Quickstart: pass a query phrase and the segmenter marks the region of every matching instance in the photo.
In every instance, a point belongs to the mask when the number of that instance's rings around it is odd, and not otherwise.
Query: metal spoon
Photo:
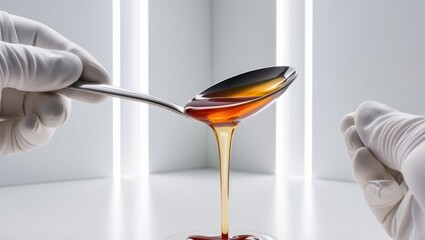
[[[283,81],[285,81],[277,91],[285,91],[297,76],[297,72],[294,68],[283,66],[278,67],[272,67],[260,69],[244,73],[225,80],[213,85],[202,92],[198,96],[208,94],[216,94],[234,87],[238,87],[255,82],[263,81],[279,77],[283,77]],[[184,107],[163,99],[138,92],[104,84],[98,84],[82,80],[79,80],[67,88],[86,93],[92,93],[136,101],[142,102],[164,108],[180,115],[187,116],[185,112]]]

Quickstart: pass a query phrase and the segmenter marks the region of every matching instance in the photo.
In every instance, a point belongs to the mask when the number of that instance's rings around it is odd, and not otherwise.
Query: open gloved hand
[[[0,157],[16,152],[28,150],[42,145],[49,141],[55,130],[63,124],[69,114],[71,105],[69,97],[88,102],[97,102],[102,100],[102,96],[74,92],[65,88],[81,78],[85,80],[101,83],[109,83],[110,80],[106,72],[102,67],[88,52],[45,25],[37,22],[0,11],[0,119]]]
[[[356,111],[345,116],[341,122],[340,129],[344,135],[348,154],[352,160],[354,178],[364,192],[366,201],[374,214],[389,235],[395,240],[425,240],[425,117],[411,115],[403,113],[378,102],[369,101],[360,105]]]

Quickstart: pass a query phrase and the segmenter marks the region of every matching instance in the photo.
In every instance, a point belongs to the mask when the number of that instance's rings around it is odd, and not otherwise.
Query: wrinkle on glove
[[[92,103],[99,102],[106,97],[88,93],[79,93],[65,88],[80,79],[100,83],[110,83],[110,79],[101,65],[85,50],[79,46],[45,25],[37,22],[0,11],[0,152],[0,156],[5,156],[13,153],[30,150],[46,144],[52,137],[57,128],[63,125],[70,113],[71,101],[68,97]]]
[[[7,119],[0,122],[0,156],[6,156],[13,153],[25,151],[39,147],[47,143],[52,137],[57,128],[63,125],[70,113],[71,105],[71,100],[64,96],[53,92],[45,93],[40,93],[22,92],[12,89],[5,89],[2,97],[14,101],[12,105],[5,104],[5,100],[1,102],[1,107],[0,116]]]
[[[40,92],[53,91],[67,87],[74,82],[80,77],[82,70],[82,65],[77,56],[71,53],[62,51],[45,49],[17,44],[0,43],[0,79],[2,88],[13,88],[22,91]]]
[[[425,216],[424,212],[425,194],[425,124],[424,117],[401,113],[394,109],[378,102],[369,101],[360,105],[357,111],[346,115],[341,121],[340,129],[344,136],[348,154],[352,160],[354,178],[363,191],[368,205],[389,236],[397,240],[425,240]]]
[[[85,50],[49,27],[41,23],[32,20],[17,16],[11,15],[3,11],[0,11],[0,30],[1,36],[0,40],[5,43],[18,44],[24,46],[32,46],[39,49],[52,50],[51,52],[66,52],[67,54],[76,56],[81,61],[82,67],[79,78],[96,83],[110,84],[111,80],[105,70],[94,57]],[[80,92],[68,89],[63,89],[59,91],[69,97],[78,100],[91,103],[95,103],[104,100],[106,97],[90,93],[80,93]],[[68,86],[79,79],[73,79],[75,80],[64,87]],[[58,74],[63,73],[58,70]]]
[[[402,113],[383,104],[375,102],[365,102],[356,110],[355,120],[359,136],[368,147],[384,164],[393,169],[400,171],[404,162],[407,157],[417,146],[425,141],[425,117]]]
[[[54,130],[53,128],[47,128],[42,124],[40,122],[39,118],[35,115],[28,115],[23,118],[19,120],[8,120],[0,122],[0,142],[2,143],[0,146],[0,155],[5,156],[17,152],[26,151],[43,145],[50,139],[53,134]]]

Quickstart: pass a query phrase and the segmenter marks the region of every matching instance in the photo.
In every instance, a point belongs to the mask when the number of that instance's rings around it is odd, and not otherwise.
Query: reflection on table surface
[[[220,231],[219,179],[217,170],[195,170],[151,175],[148,179],[123,179],[119,182],[108,179],[98,179],[8,187],[0,188],[0,239],[27,240],[90,240],[97,239],[138,240],[142,239],[160,240],[177,233],[207,229]],[[364,202],[360,189],[355,184],[350,183],[315,180],[307,184],[300,178],[293,177],[282,181],[276,181],[276,176],[237,172],[232,172],[230,190],[230,234],[236,229],[265,233],[279,240],[328,240],[389,239],[376,221]]]

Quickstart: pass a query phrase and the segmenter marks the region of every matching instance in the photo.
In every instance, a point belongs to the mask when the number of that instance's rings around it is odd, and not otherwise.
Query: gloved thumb
[[[406,197],[406,192],[388,171],[380,161],[371,153],[369,149],[365,147],[360,147],[353,156],[353,174],[357,182],[362,189],[364,193],[366,201],[375,216],[390,236],[395,236],[396,232],[398,231],[397,226],[404,225],[401,223],[410,218],[409,206],[400,206],[402,205],[409,204],[408,197]],[[400,230],[398,234],[401,234]]]
[[[2,84],[2,88],[13,88],[21,91],[36,92],[41,92],[58,90],[66,87],[70,85],[80,77],[82,70],[82,64],[80,59],[75,55],[68,52],[56,50],[51,50],[25,45],[0,42],[0,80]]]
[[[365,198],[370,207],[374,209],[375,214],[382,222],[384,219],[387,215],[389,210],[392,210],[400,201],[404,197],[404,193],[401,187],[396,181],[392,180],[374,180],[367,182],[364,186]]]
[[[388,234],[395,239],[417,239],[415,238],[410,238],[411,233],[413,228],[412,223],[412,201],[414,199],[411,191],[405,192],[396,181],[390,180],[374,180],[365,184],[364,189],[365,197],[368,204]]]

